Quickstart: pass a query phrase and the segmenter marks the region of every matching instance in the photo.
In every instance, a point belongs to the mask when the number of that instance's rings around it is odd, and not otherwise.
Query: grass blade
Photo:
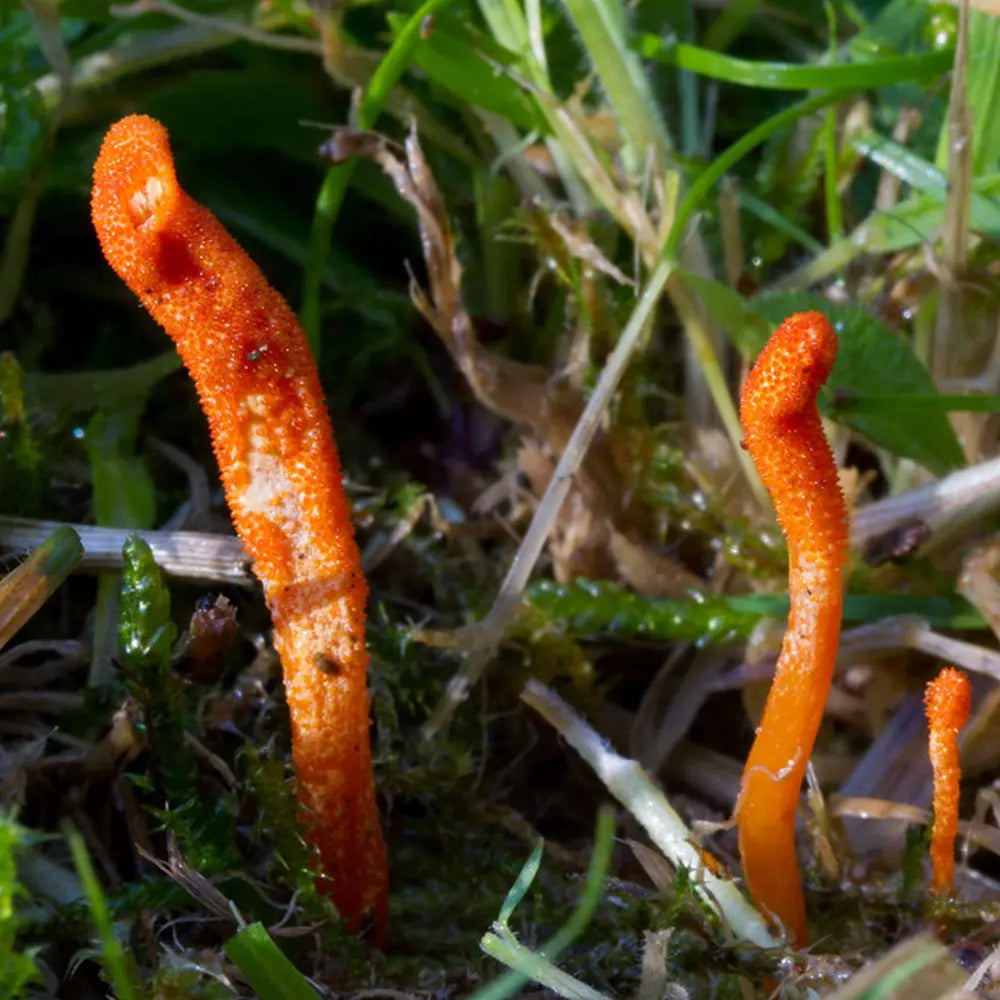
[[[319,360],[321,349],[321,319],[320,296],[332,232],[354,170],[355,161],[351,160],[328,169],[317,198],[309,240],[300,321],[314,355]],[[412,14],[384,56],[364,91],[357,112],[357,126],[363,129],[373,128],[389,95],[410,63],[417,47],[421,42],[421,25],[444,0],[427,0]]]
[[[82,559],[83,551],[78,535],[70,526],[60,526],[19,566],[0,581],[0,647],[4,646],[57,589]]]
[[[948,72],[952,66],[953,52],[949,49],[913,56],[893,56],[870,62],[858,62],[823,65],[808,65],[739,59],[701,47],[684,43],[671,44],[658,36],[646,33],[639,36],[637,46],[640,55],[717,80],[758,88],[781,90],[843,89],[868,90],[905,82],[929,80]]]
[[[262,1000],[316,1000],[317,992],[278,947],[262,924],[254,923],[242,928],[224,943],[223,949],[228,958],[237,966],[247,981]]]
[[[653,156],[653,171],[664,168],[673,145],[636,53],[626,45],[623,13],[615,0],[563,0],[563,4],[575,24],[615,114],[625,142],[624,156],[627,169],[635,177],[641,176],[649,156]]]
[[[68,821],[63,824],[63,833],[78,875],[83,886],[91,916],[97,931],[100,947],[100,959],[106,974],[113,985],[118,1000],[136,1000],[138,996],[128,958],[121,941],[115,934],[104,894],[92,865],[84,840],[80,833]]]

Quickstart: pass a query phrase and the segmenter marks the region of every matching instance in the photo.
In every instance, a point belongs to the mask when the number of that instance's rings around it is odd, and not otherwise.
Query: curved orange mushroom
[[[757,905],[799,945],[806,940],[805,906],[797,862],[794,832],[801,785],[822,717],[836,659],[842,611],[842,573],[847,541],[847,513],[832,452],[823,431],[815,399],[834,365],[838,340],[827,318],[817,311],[792,315],[777,330],[756,361],[743,386],[740,408],[746,446],[770,495],[788,544],[790,612],[782,647],[760,727],[745,766],[736,811],[741,858],[748,887]]]
[[[386,912],[387,866],[373,784],[364,620],[367,591],[315,362],[292,310],[216,218],[178,187],[166,129],[152,118],[135,115],[115,123],[107,133],[94,168],[92,218],[106,259],[174,342],[196,386],[205,413],[233,522],[260,578],[274,625],[274,641],[283,666],[300,797],[310,814],[307,834],[318,847],[326,885],[340,911],[353,926],[370,910],[382,925]]]

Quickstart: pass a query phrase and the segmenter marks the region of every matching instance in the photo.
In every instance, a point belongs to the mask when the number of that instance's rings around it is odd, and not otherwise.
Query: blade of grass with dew
[[[92,865],[82,836],[68,821],[64,821],[61,827],[76,870],[84,889],[90,913],[98,936],[99,946],[99,960],[108,979],[113,985],[117,1000],[137,1000],[138,992],[131,963],[121,941],[114,931],[105,897]]]
[[[947,177],[944,172],[909,148],[872,130],[868,129],[851,136],[851,145],[857,152],[882,169],[887,171],[908,185],[916,191],[944,195],[947,185]]]
[[[951,69],[953,54],[949,49],[913,56],[889,56],[870,62],[854,62],[825,65],[808,65],[744,60],[685,43],[674,43],[655,35],[644,33],[636,38],[637,50],[641,56],[721,81],[752,87],[776,90],[797,90],[844,89],[862,91],[907,82],[923,82],[943,75]]]
[[[742,895],[732,881],[721,878],[708,870],[693,843],[692,834],[656,784],[637,762],[620,756],[567,704],[550,689],[532,678],[525,686],[521,698],[551,724],[594,771],[611,793],[645,829],[653,842],[671,864],[690,872],[693,889],[705,905],[721,918],[724,926],[736,937],[764,948],[775,947],[778,943],[762,917]]]
[[[943,203],[949,188],[949,176],[909,149],[872,131],[866,131],[852,138],[851,143],[855,150],[883,169],[888,171],[909,185],[916,191],[937,196]],[[1000,234],[1000,198],[972,191],[970,209],[977,228]]]
[[[481,943],[483,950],[502,961],[514,955],[515,968],[474,993],[469,1000],[503,1000],[518,990],[538,973],[547,978],[539,981],[551,980],[550,972],[557,971],[552,964],[589,924],[601,899],[613,847],[615,822],[613,809],[605,805],[598,813],[592,854],[581,895],[568,920],[537,952],[531,952],[519,945],[509,927],[510,917],[523,898],[538,872],[542,857],[542,843],[535,847],[506,896],[492,930],[483,936]]]
[[[908,249],[931,242],[940,234],[946,218],[946,209],[940,196],[919,195],[898,204],[890,211],[873,213],[859,224],[850,234],[804,264],[779,278],[771,286],[771,290],[778,291],[809,287],[822,283],[859,256],[883,254]],[[995,239],[1000,237],[1000,231],[991,225],[992,207],[989,216],[984,216],[977,194],[992,200],[1000,197],[1000,172],[972,180],[972,192],[970,229],[978,230]]]
[[[615,116],[624,141],[623,158],[627,170],[634,179],[641,178],[652,155],[652,170],[657,174],[667,166],[673,145],[665,122],[659,110],[641,63],[626,41],[625,13],[619,0],[562,0],[563,6],[574,23]]]
[[[254,923],[243,927],[223,944],[223,950],[228,958],[234,963],[261,1000],[317,1000],[318,992],[295,967],[276,944],[262,924]]]
[[[58,588],[82,559],[83,549],[77,533],[70,526],[60,526],[20,565],[0,580],[0,649],[4,646]]]
[[[309,240],[307,261],[303,281],[303,293],[300,321],[314,356],[319,359],[321,351],[321,313],[320,302],[323,278],[334,226],[355,166],[355,160],[328,168],[317,197]],[[412,61],[416,49],[421,43],[422,25],[445,0],[426,0],[411,16],[384,56],[364,91],[357,109],[357,127],[369,130],[374,127],[388,96]]]

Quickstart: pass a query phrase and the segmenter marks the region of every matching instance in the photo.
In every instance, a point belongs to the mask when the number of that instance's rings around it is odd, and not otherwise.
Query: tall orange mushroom
[[[792,315],[777,330],[756,361],[743,386],[740,410],[746,446],[770,495],[788,544],[790,609],[787,628],[760,727],[745,766],[736,812],[742,865],[749,890],[758,906],[800,946],[806,939],[805,907],[795,848],[795,823],[802,781],[822,717],[837,654],[842,608],[842,574],[847,542],[847,514],[831,449],[825,437],[816,404],[817,393],[833,368],[838,340],[827,318],[817,311]]]
[[[939,894],[950,894],[954,880],[954,843],[957,831],[961,773],[957,735],[968,719],[971,701],[971,687],[967,674],[953,667],[944,668],[926,687],[925,706],[929,729],[929,754],[933,775],[933,809],[934,817],[930,849],[932,868],[932,889]]]
[[[275,644],[283,666],[300,797],[308,813],[308,835],[317,846],[326,888],[352,926],[368,911],[384,924],[387,896],[387,863],[373,786],[364,620],[367,590],[316,365],[292,310],[216,218],[179,188],[166,130],[154,119],[138,115],[124,118],[109,129],[94,168],[92,218],[106,259],[174,342],[193,380],[210,427],[213,446],[234,525],[253,561],[273,619]]]

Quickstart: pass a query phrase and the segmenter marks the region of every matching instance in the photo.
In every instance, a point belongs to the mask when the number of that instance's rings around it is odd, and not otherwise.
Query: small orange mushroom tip
[[[300,798],[307,816],[307,834],[318,849],[322,880],[342,915],[355,928],[369,912],[383,929],[387,897],[387,862],[373,785],[364,621],[367,590],[316,365],[293,311],[216,218],[179,188],[166,129],[153,118],[134,114],[115,123],[107,133],[94,168],[92,218],[105,258],[174,342],[194,382],[211,430],[212,441],[234,526],[252,559],[273,619],[275,646],[282,661]]]
[[[961,774],[957,736],[969,717],[971,701],[971,685],[965,673],[953,667],[944,668],[928,685],[925,694],[925,707],[929,729],[929,754],[933,775],[933,828],[931,838],[932,888],[936,894],[950,894],[954,881],[954,843],[957,832]]]
[[[740,412],[745,444],[769,493],[788,544],[790,609],[787,629],[761,724],[746,763],[736,813],[742,864],[748,888],[759,908],[799,946],[806,941],[805,903],[798,869],[794,832],[802,781],[823,714],[838,648],[842,603],[842,574],[847,542],[847,514],[833,455],[823,431],[815,397],[831,372],[837,354],[837,338],[827,318],[817,311],[792,315],[775,332],[751,369],[741,392]]]

